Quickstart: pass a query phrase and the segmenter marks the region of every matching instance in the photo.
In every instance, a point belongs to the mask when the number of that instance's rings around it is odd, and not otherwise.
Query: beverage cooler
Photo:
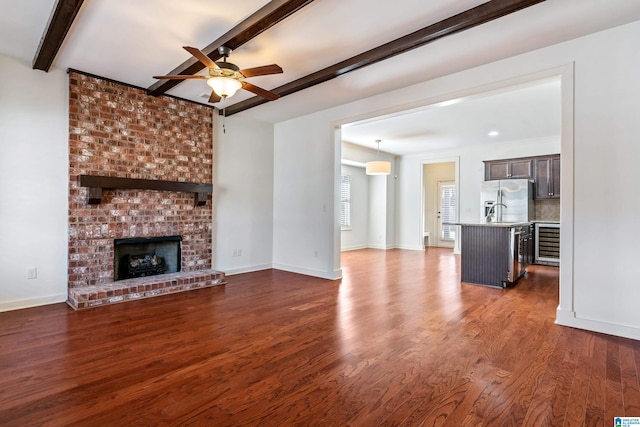
[[[560,223],[543,223],[535,223],[535,264],[549,265],[554,266],[559,266],[560,260]]]

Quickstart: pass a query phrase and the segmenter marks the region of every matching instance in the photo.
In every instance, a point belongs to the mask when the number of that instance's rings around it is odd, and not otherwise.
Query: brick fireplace
[[[212,225],[213,215],[211,194],[198,193],[198,203],[194,203],[194,192],[126,188],[102,188],[99,201],[89,204],[91,188],[79,185],[79,177],[83,175],[124,178],[135,181],[211,184],[213,172],[212,109],[207,106],[167,97],[150,97],[140,88],[132,87],[75,71],[69,71],[69,201],[68,304],[76,310],[225,283],[224,274],[211,269],[212,251]],[[154,238],[164,236],[179,236],[181,240],[181,254],[180,271],[157,275],[116,281],[114,273],[114,240],[130,238]]]

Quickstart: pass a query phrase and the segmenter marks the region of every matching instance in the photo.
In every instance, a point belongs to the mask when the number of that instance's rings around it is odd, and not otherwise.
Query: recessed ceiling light
[[[448,106],[460,103],[463,100],[459,99],[454,99],[450,100],[444,101],[438,104],[443,107],[445,106]]]
[[[499,134],[499,132],[497,131],[490,131],[488,134],[488,136],[495,137],[493,136],[498,136]]]

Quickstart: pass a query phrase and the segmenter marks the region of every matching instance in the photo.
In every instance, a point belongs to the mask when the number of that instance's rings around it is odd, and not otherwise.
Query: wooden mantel
[[[102,189],[128,189],[149,190],[183,192],[194,192],[195,206],[202,206],[206,204],[207,194],[212,193],[213,189],[212,184],[169,181],[127,178],[103,176],[91,175],[78,175],[78,181],[80,186],[89,188],[87,200],[87,204],[100,204],[102,200]]]

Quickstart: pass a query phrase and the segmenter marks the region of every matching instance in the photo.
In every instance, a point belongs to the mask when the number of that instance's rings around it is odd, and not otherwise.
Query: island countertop
[[[448,225],[471,226],[476,226],[497,227],[508,227],[527,226],[531,225],[534,221],[522,222],[483,222],[480,221],[476,222],[451,222],[443,223],[443,225]]]

